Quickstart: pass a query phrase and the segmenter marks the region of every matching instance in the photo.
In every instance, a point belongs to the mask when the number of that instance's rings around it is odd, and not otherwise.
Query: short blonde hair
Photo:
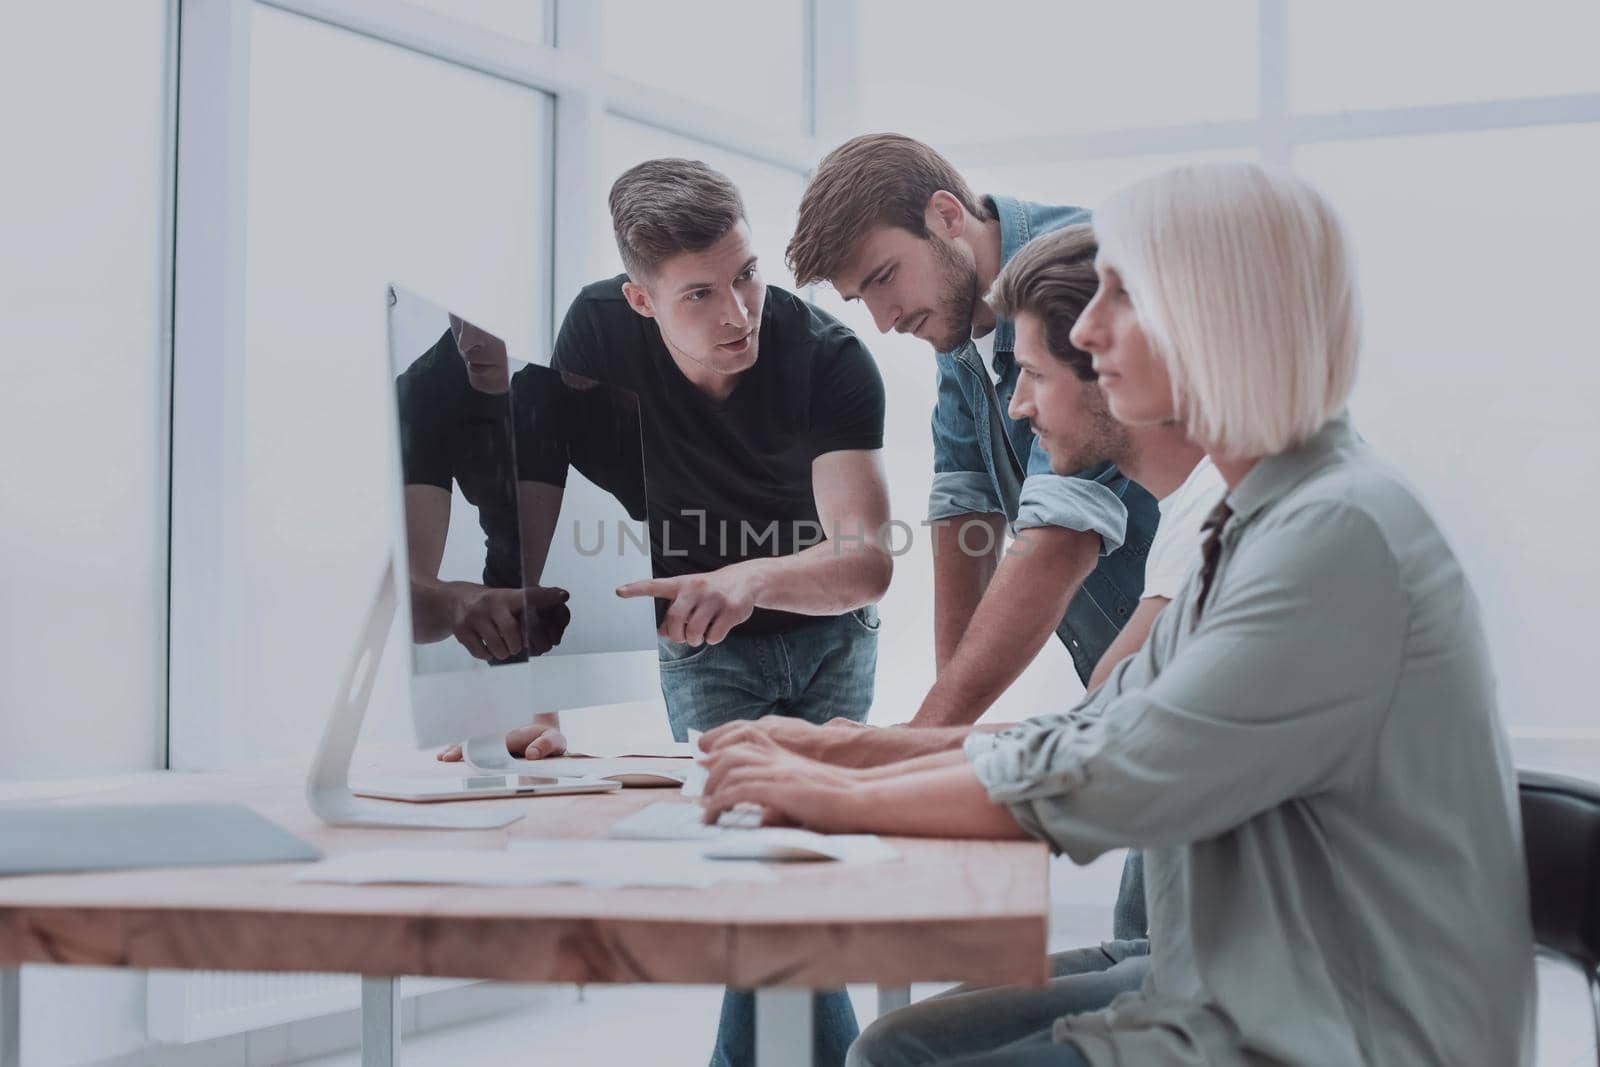
[[[1244,458],[1276,454],[1304,442],[1344,408],[1355,379],[1360,341],[1360,315],[1352,253],[1343,227],[1326,200],[1309,183],[1287,171],[1242,161],[1175,168],[1129,185],[1111,196],[1095,213],[1094,224],[1103,262],[1122,277],[1146,334],[1171,375],[1176,416],[1196,442],[1219,454]]]

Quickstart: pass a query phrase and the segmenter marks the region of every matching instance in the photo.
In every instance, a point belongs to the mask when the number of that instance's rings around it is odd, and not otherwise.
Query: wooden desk
[[[901,858],[879,865],[810,864],[781,866],[775,885],[730,884],[707,889],[631,889],[348,886],[294,883],[295,864],[0,877],[0,1067],[15,1067],[18,966],[29,962],[107,967],[353,973],[363,975],[364,1064],[392,1065],[398,1040],[398,976],[442,976],[525,982],[722,984],[756,989],[761,1062],[810,1062],[809,990],[862,981],[901,987],[916,981],[971,981],[992,984],[1039,984],[1046,978],[1047,851],[1036,843],[891,839]],[[374,847],[501,847],[508,838],[596,838],[625,813],[674,795],[671,790],[633,789],[617,793],[470,802],[516,806],[526,817],[501,831],[427,831],[330,828],[316,820],[301,797],[303,768],[282,765],[223,775],[160,774],[132,786],[52,803],[243,802],[331,854]],[[407,753],[403,773],[449,772],[422,754]]]

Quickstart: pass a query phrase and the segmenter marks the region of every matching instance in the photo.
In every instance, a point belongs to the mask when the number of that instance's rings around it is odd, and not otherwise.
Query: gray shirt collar
[[[1310,474],[1326,463],[1331,456],[1361,441],[1345,411],[1335,416],[1303,444],[1287,451],[1261,459],[1227,496],[1226,501],[1234,514],[1229,524],[1239,528],[1261,511],[1285,495]]]

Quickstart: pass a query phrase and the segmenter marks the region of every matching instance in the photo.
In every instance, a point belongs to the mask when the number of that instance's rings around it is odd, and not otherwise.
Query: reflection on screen
[[[474,323],[397,288],[390,292],[390,339],[398,415],[408,582],[417,673],[482,669],[552,655],[633,650],[654,646],[651,603],[616,598],[615,586],[650,574],[644,527],[645,495],[638,402],[633,394],[536,365],[512,361],[502,340]]]

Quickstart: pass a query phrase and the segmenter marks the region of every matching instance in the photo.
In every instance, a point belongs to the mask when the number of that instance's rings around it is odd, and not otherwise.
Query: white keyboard
[[[703,808],[699,804],[676,801],[653,803],[617,821],[608,831],[608,837],[641,840],[696,840],[717,838],[728,828],[754,828],[761,826],[761,810],[757,807],[738,807],[723,814],[715,825],[705,824]]]

